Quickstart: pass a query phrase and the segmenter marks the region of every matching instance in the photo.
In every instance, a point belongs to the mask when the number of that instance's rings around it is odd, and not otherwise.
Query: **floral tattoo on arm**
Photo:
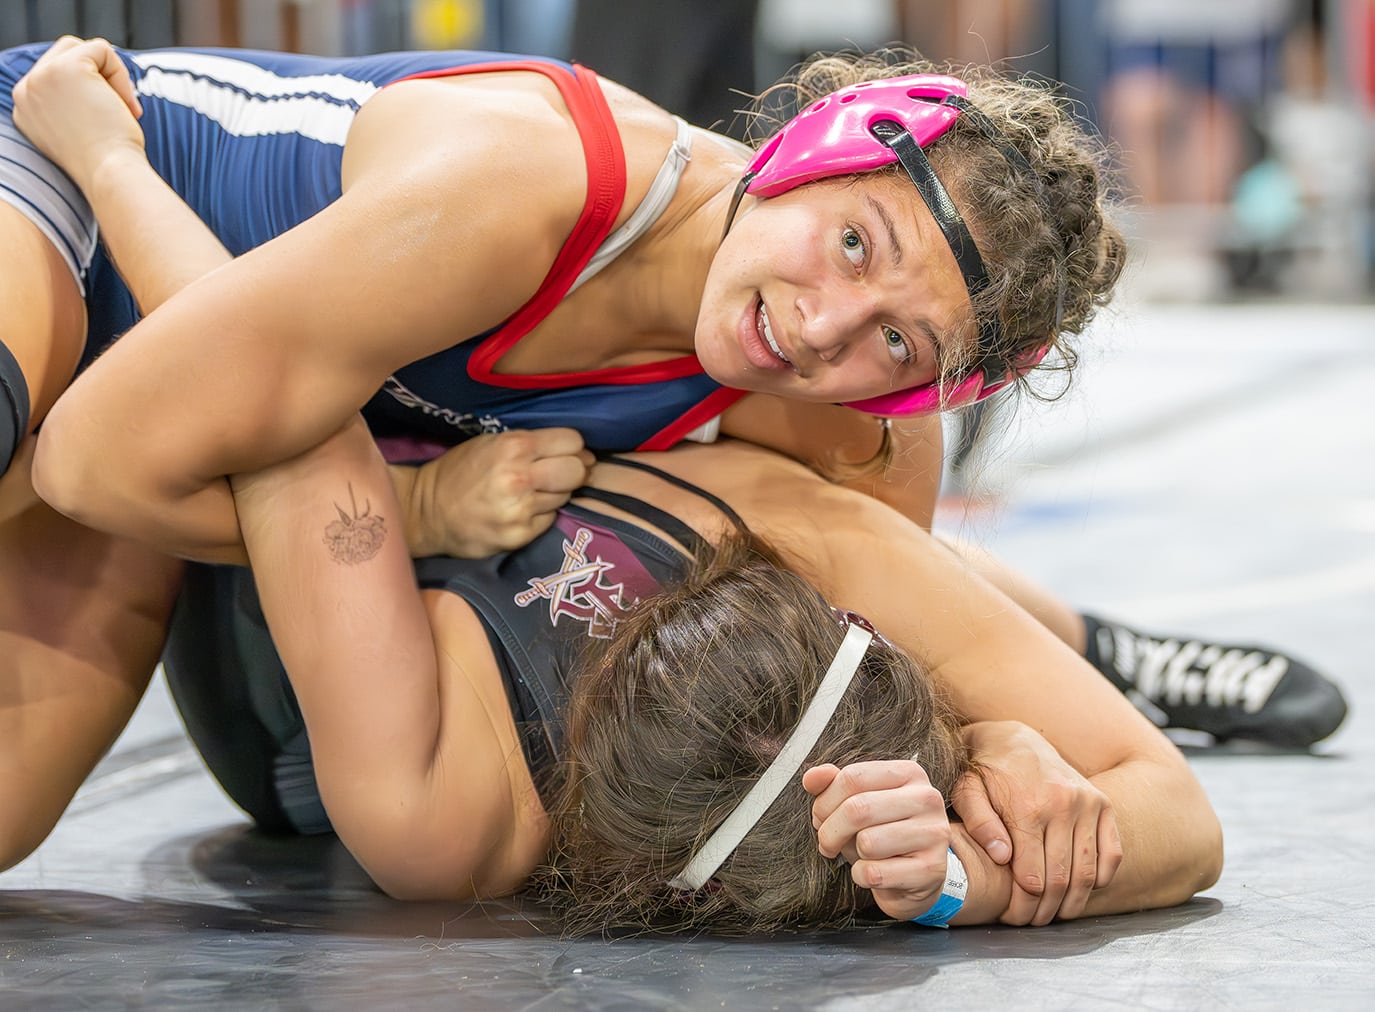
[[[333,560],[343,565],[355,565],[369,560],[379,552],[386,538],[386,525],[383,517],[370,513],[370,501],[365,501],[362,511],[358,509],[351,482],[349,488],[351,514],[338,504],[334,504],[339,518],[326,526],[323,540]]]

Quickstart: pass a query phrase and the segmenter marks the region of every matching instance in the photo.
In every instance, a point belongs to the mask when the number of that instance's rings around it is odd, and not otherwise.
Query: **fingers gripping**
[[[91,60],[97,70],[126,104],[136,118],[142,116],[142,105],[126,65],[110,43],[102,37],[88,41],[78,48],[83,56]]]
[[[552,525],[557,510],[566,503],[571,492],[584,483],[591,460],[577,431],[565,428],[503,432],[478,436],[456,446],[423,467],[424,480],[419,483],[418,510],[412,521],[428,533],[423,542],[437,553],[462,557],[480,557],[522,546]]]
[[[912,917],[924,911],[943,880],[950,830],[942,796],[932,787],[921,765],[910,761],[856,763],[841,769],[829,765],[813,768],[804,775],[803,784],[815,797],[812,821],[818,832],[818,851],[828,858],[845,857],[855,884],[874,892],[877,903],[893,916]]]
[[[963,775],[952,793],[951,804],[967,832],[985,851],[994,862],[1001,865],[1007,863],[1013,857],[1009,831],[993,805],[988,793],[987,785],[976,770]]]
[[[33,81],[47,74],[65,73],[70,70],[97,74],[111,87],[136,118],[142,115],[142,106],[128,69],[111,44],[104,38],[83,39],[69,35],[60,38],[51,45],[26,76],[29,80],[21,80],[16,90],[29,88]]]

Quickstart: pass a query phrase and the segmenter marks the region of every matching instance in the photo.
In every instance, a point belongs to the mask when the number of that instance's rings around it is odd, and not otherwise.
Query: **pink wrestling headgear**
[[[808,182],[839,175],[871,171],[899,161],[912,180],[945,237],[963,275],[971,300],[989,284],[983,261],[959,211],[921,149],[942,135],[961,114],[1001,150],[1005,157],[1040,188],[1040,180],[1030,164],[993,123],[968,102],[966,83],[950,75],[918,74],[853,84],[822,98],[792,118],[755,153],[737,187],[727,220],[727,231],[744,193],[769,198]],[[979,347],[985,352],[982,361],[951,386],[937,381],[846,404],[882,416],[910,416],[975,402],[1001,389],[1042,361],[1049,349],[1047,344],[1009,364],[993,363],[990,352],[997,346],[1002,328],[995,314],[983,313],[979,319]]]

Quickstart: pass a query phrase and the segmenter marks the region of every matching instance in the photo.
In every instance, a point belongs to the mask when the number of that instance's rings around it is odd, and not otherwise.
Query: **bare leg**
[[[83,780],[127,723],[157,663],[180,576],[180,563],[82,528],[37,502],[0,525],[0,870],[20,861],[48,835]]]

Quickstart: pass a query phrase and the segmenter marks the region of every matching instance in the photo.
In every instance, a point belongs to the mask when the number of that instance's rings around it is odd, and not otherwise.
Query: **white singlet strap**
[[[609,235],[589,261],[569,290],[570,294],[605,267],[646,231],[658,218],[671,202],[686,166],[691,158],[691,126],[675,115],[676,137],[643,200],[621,227]]]

